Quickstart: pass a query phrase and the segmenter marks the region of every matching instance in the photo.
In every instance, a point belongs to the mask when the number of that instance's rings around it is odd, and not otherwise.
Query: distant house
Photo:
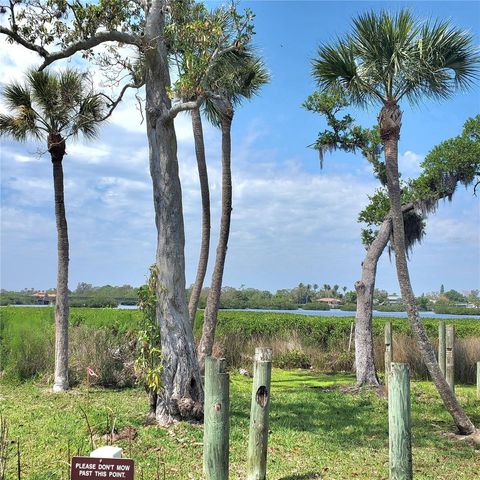
[[[402,303],[402,297],[397,295],[398,294],[391,294],[393,295],[388,295],[387,300],[387,304],[390,305],[397,305]]]
[[[455,308],[456,307],[473,308],[477,308],[475,304],[467,302],[458,302],[454,303]]]
[[[340,303],[339,299],[335,298],[321,298],[317,301],[328,304],[330,307],[334,308],[338,307]]]
[[[35,298],[37,304],[42,305],[48,305],[54,302],[56,298],[56,294],[54,293],[40,292],[36,292],[31,295]]]

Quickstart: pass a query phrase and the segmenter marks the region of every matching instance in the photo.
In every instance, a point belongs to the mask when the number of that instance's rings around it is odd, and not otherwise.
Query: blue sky
[[[378,2],[252,2],[240,2],[256,12],[256,44],[273,78],[259,96],[236,111],[233,132],[233,167],[234,208],[224,284],[237,287],[243,285],[272,290],[292,287],[299,283],[337,284],[351,288],[359,276],[364,250],[359,240],[361,225],[356,222],[357,215],[377,185],[366,162],[359,156],[337,153],[327,156],[321,171],[317,153],[307,147],[324,127],[323,119],[300,108],[315,86],[311,76],[311,62],[319,44],[333,40],[347,32],[354,15],[387,4]],[[68,144],[65,161],[66,203],[71,248],[70,288],[74,289],[78,282],[140,285],[155,255],[155,231],[145,132],[133,96],[123,103],[95,142]],[[41,144],[18,144],[2,138],[0,152],[2,209],[1,288],[12,289],[53,287],[55,283],[56,245],[50,158],[40,155]],[[443,282],[446,289],[466,290],[480,287],[479,200],[462,187],[450,203],[442,203],[436,213],[427,220],[427,237],[414,251],[409,265],[415,292],[437,291]],[[426,103],[412,109],[405,103],[400,149],[400,166],[404,177],[418,175],[421,160],[435,144],[459,133],[466,118],[479,113],[479,86],[446,102]],[[185,214],[187,285],[194,279],[200,236],[200,198],[189,118],[183,115],[176,120]],[[448,19],[457,26],[470,30],[480,44],[480,8],[476,2],[388,2],[389,11],[408,6],[418,18]],[[216,244],[220,206],[220,135],[213,127],[206,127],[206,135],[213,209],[212,253]],[[22,71],[39,60],[21,48],[9,46],[0,38],[0,68],[3,82],[21,77]],[[394,268],[385,254],[379,265],[377,287],[398,293]],[[357,120],[367,127],[375,122],[378,106],[365,111],[352,111]]]

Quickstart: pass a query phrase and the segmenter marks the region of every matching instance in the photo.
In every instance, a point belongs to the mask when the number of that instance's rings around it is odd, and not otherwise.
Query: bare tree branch
[[[106,115],[102,117],[99,121],[102,122],[109,118],[112,114],[115,109],[122,100],[125,93],[129,88],[133,88],[137,89],[142,87],[144,85],[144,81],[136,83],[130,83],[123,86],[118,97],[114,100],[102,93],[101,95],[107,98],[111,102],[108,106],[109,109]]]
[[[76,42],[64,49],[56,52],[48,52],[44,47],[28,41],[16,32],[3,26],[0,26],[0,33],[5,35],[26,48],[36,52],[45,59],[39,69],[42,70],[57,60],[69,57],[80,51],[88,50],[103,43],[111,41],[115,41],[120,43],[141,46],[142,42],[141,37],[123,32],[113,31],[99,32],[89,38]]]
[[[106,32],[99,32],[87,39],[79,41],[60,51],[47,54],[43,63],[38,70],[42,70],[55,61],[60,59],[67,58],[80,51],[88,50],[103,43],[111,41],[115,41],[120,43],[141,46],[142,42],[141,37],[127,33],[115,31],[110,31]]]
[[[196,101],[181,102],[174,104],[170,109],[167,116],[168,118],[173,119],[177,116],[179,112],[193,110],[200,107],[204,100],[205,96],[199,96]]]

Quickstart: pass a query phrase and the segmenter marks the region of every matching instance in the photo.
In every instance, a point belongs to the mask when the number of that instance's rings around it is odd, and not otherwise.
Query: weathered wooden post
[[[393,360],[393,353],[392,330],[392,326],[391,322],[387,322],[384,329],[385,337],[385,385],[388,386],[389,377],[390,371],[390,366]]]
[[[410,390],[409,367],[407,364],[399,363],[392,363],[388,383],[388,405],[389,427],[389,454],[390,480],[412,480],[413,476],[412,465],[411,438],[410,407]]]
[[[271,370],[272,362],[272,348],[256,348],[255,353],[250,423],[249,438],[247,457],[247,480],[266,480],[266,474],[267,450],[268,436],[268,421],[270,397]]]
[[[455,333],[455,329],[454,325],[447,325],[446,328],[446,381],[454,393],[455,389],[455,381],[454,372],[455,364],[454,355]]]
[[[445,321],[441,320],[440,319],[438,327],[438,361],[440,369],[445,377],[446,374],[446,336]]]
[[[204,448],[203,464],[205,480],[227,480],[229,472],[229,376],[226,372],[226,364],[225,359],[217,359],[207,356],[205,359],[205,393],[204,416]]]
[[[480,361],[478,362],[477,363],[477,399],[479,399],[480,401]]]

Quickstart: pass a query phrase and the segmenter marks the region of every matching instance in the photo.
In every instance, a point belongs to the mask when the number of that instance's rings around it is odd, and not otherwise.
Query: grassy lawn
[[[148,402],[140,389],[112,390],[91,388],[88,395],[85,387],[76,388],[65,394],[52,394],[42,385],[28,383],[17,385],[0,384],[0,414],[9,421],[10,440],[20,440],[22,455],[22,479],[67,479],[67,451],[88,455],[90,448],[90,436],[81,408],[87,412],[89,421],[97,437],[96,446],[107,443],[101,436],[107,432],[107,415],[114,418],[116,431],[123,431],[129,425],[136,430],[136,438],[119,440],[117,444],[124,448],[124,454],[135,459],[137,471],[136,478],[156,479],[157,462],[165,466],[167,479],[200,479],[202,475],[202,441],[203,429],[201,425],[178,424],[168,429],[143,425]],[[339,479],[388,479],[388,434],[386,401],[368,393],[353,395],[344,393],[330,387],[353,382],[353,377],[346,375],[320,375],[308,372],[273,370],[268,467],[268,478],[278,480]],[[480,451],[464,443],[445,438],[441,433],[451,430],[452,423],[430,383],[416,381],[412,386],[413,454],[415,479],[473,480],[479,477]],[[251,379],[235,374],[231,376],[231,437],[230,470],[232,479],[245,479],[246,449],[248,432]],[[456,393],[476,424],[480,425],[480,403],[476,400],[474,386],[459,386]],[[7,479],[16,479],[16,459],[11,458]]]

